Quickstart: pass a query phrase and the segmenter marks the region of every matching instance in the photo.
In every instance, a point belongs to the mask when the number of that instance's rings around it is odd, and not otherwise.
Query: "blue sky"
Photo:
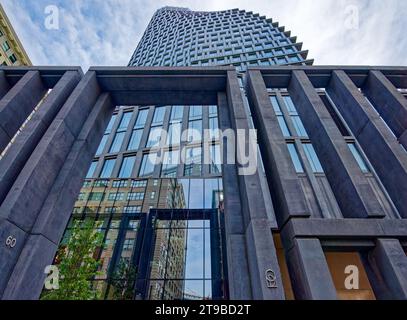
[[[208,0],[204,1],[188,0],[148,1],[144,0],[0,0],[32,61],[36,65],[80,65],[86,71],[90,65],[126,65],[151,17],[157,8],[167,5],[189,7],[190,9],[207,11],[238,8],[259,13],[278,21],[294,34],[304,44],[304,48],[309,50],[309,57],[314,58],[317,65],[335,64],[354,65],[407,65],[407,37],[405,33],[407,29],[407,1],[403,0],[228,0]],[[44,10],[48,5],[55,5],[59,10],[59,30],[50,30],[45,27],[44,22],[47,16]],[[357,25],[354,18],[357,11],[358,21]]]

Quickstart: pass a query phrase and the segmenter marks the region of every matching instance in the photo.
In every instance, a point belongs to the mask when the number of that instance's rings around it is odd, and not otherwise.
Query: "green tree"
[[[111,287],[113,291],[113,299],[118,300],[132,300],[134,297],[134,284],[136,279],[137,273],[136,269],[129,261],[125,259],[121,259],[117,266],[112,278],[110,280]]]
[[[88,219],[84,221],[75,221],[71,230],[67,245],[60,248],[57,255],[59,274],[59,288],[54,290],[45,291],[41,298],[43,300],[90,300],[99,299],[99,292],[92,287],[92,279],[99,274],[97,270],[100,263],[97,259],[98,249],[102,248],[103,240],[103,235],[95,229],[93,220]]]

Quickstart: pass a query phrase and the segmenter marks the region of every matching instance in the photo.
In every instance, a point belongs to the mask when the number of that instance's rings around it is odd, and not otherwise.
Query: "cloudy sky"
[[[151,17],[156,9],[166,5],[187,7],[193,10],[209,11],[236,8],[256,12],[271,18],[293,32],[309,51],[309,57],[315,59],[315,64],[324,65],[328,64],[365,65],[407,65],[407,56],[405,52],[407,48],[407,1],[401,0],[229,0],[110,0],[0,0],[16,30],[34,65],[80,65],[86,70],[91,65],[126,65]],[[58,8],[59,16],[59,26],[58,30],[46,28],[46,23],[50,8]]]

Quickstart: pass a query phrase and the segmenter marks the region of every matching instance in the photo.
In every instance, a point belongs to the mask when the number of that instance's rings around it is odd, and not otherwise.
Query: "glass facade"
[[[104,246],[97,251],[100,262],[100,273],[93,281],[94,288],[106,299],[213,299],[227,299],[227,285],[225,255],[223,241],[223,192],[220,156],[220,143],[215,130],[219,128],[217,105],[180,106],[155,106],[143,107],[121,106],[117,107],[106,129],[95,157],[87,173],[83,187],[79,195],[62,245],[67,242],[73,220],[89,218],[95,220],[95,229],[104,235]],[[203,163],[203,129],[210,130],[210,139],[208,143],[209,163]],[[119,290],[131,280],[131,294]],[[165,135],[164,128],[168,128],[167,140],[160,141]],[[181,128],[188,129],[184,138],[181,134]]]
[[[105,299],[121,299],[125,298],[118,290],[121,281],[127,281],[130,269],[138,270],[133,279],[134,294],[131,298],[138,296],[147,299],[226,299],[226,281],[224,271],[222,234],[223,230],[223,190],[221,178],[193,179],[164,178],[160,179],[145,179],[87,179],[78,198],[67,230],[62,245],[66,243],[74,220],[89,218],[94,219],[96,230],[104,235],[103,245],[98,254],[100,261],[99,274],[93,281],[94,286]],[[144,242],[145,248],[140,247]]]

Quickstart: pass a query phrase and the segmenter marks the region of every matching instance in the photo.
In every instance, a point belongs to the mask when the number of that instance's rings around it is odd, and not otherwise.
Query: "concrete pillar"
[[[293,289],[296,299],[301,300],[336,300],[337,298],[336,290],[326,260],[325,256],[320,243],[318,239],[293,239],[293,247],[288,250],[286,257],[288,267],[291,279]]]
[[[367,101],[363,95],[344,71],[334,71],[332,75],[330,83],[327,90],[334,103],[349,126],[355,137],[361,145],[365,154],[366,154],[402,217],[407,218],[407,184],[407,155],[402,149],[395,137],[391,134],[386,126]]]
[[[17,229],[29,234],[31,231],[43,205],[63,166],[71,149],[100,93],[100,89],[97,82],[95,72],[88,72],[70,96],[44,135],[27,162],[11,189],[0,208],[0,230],[8,227],[10,223]],[[12,248],[12,254],[7,262],[7,268],[2,270],[0,277],[0,295],[3,291],[5,284],[20,253],[21,247]],[[0,247],[0,256],[10,249],[1,242]],[[18,243],[24,243],[26,238],[17,238]]]
[[[370,252],[367,259],[369,264],[368,269],[367,267],[369,277],[377,299],[396,300],[407,300],[407,257],[398,239],[378,239],[376,243],[375,249]]]
[[[284,299],[284,291],[274,243],[271,231],[271,223],[268,219],[265,203],[262,193],[257,191],[261,190],[261,184],[257,164],[250,164],[255,167],[255,172],[244,174],[238,171],[238,180],[243,217],[245,235],[253,299],[266,300],[279,300]],[[236,131],[241,129],[248,134],[249,130],[249,125],[236,73],[235,71],[227,71],[227,94],[232,128]],[[237,155],[245,152],[244,147],[250,152],[257,153],[256,146],[251,145],[247,138],[245,145],[241,147],[237,143]],[[276,276],[276,288],[269,288],[266,279],[266,274],[268,270],[272,270]],[[238,170],[243,166],[237,163],[236,166]]]
[[[224,161],[222,165],[222,172],[223,188],[225,196],[224,199],[224,209],[226,249],[228,269],[228,274],[229,296],[231,300],[248,300],[252,299],[252,293],[249,272],[248,260],[244,232],[242,210],[240,202],[238,180],[236,168],[233,164],[228,164]],[[218,96],[219,126],[220,130],[224,131],[231,128],[227,99],[226,94],[220,93]],[[223,159],[226,159],[226,147],[223,143]]]
[[[381,71],[371,70],[367,79],[366,83],[362,89],[370,101],[374,104],[375,108],[386,122],[387,124],[394,133],[398,139],[407,132],[407,101],[404,97],[387,78]],[[401,142],[407,150],[407,141]]]
[[[10,147],[0,163],[0,204],[2,203],[15,180],[45,132],[79,81],[81,77],[80,73],[76,71],[67,71],[61,78],[44,101],[40,109],[34,114],[32,118],[27,124],[25,128]]]
[[[347,218],[385,217],[385,213],[379,202],[375,196],[371,186],[356,162],[343,137],[305,72],[300,70],[296,70],[292,72],[292,78],[288,89],[291,97],[304,124],[323,167],[342,212],[343,216]]]
[[[4,97],[5,94],[9,91],[10,87],[10,86],[7,80],[5,71],[4,70],[0,70],[0,99]]]
[[[17,132],[18,130],[46,93],[47,88],[43,85],[39,71],[28,71],[8,92],[0,101],[0,152],[4,150],[4,149]]]
[[[248,73],[248,94],[252,109],[253,120],[257,129],[265,170],[270,188],[272,191],[272,199],[276,210],[278,225],[283,225],[292,217],[310,217],[310,212],[307,205],[300,181],[296,173],[289,154],[286,143],[280,128],[270,100],[267,91],[261,72],[251,69]]]
[[[38,299],[42,290],[45,278],[44,270],[46,266],[52,264],[55,254],[68,222],[77,196],[83,183],[84,178],[89,167],[114,108],[108,93],[104,93],[99,98],[91,112],[62,167],[34,225],[30,236],[19,258],[3,295],[3,299]]]

